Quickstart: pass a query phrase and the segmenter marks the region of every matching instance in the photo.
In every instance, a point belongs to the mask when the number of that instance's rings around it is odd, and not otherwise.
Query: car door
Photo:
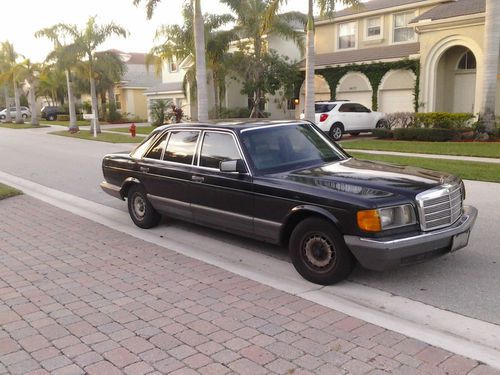
[[[141,175],[141,180],[145,186],[150,201],[157,210],[174,218],[192,221],[193,217],[191,209],[191,199],[193,195],[192,186],[193,161],[197,144],[201,131],[193,130],[176,129],[167,132],[163,135],[138,163],[138,170]]]
[[[353,103],[353,105],[358,115],[358,129],[361,130],[366,130],[374,128],[375,126],[373,123],[373,117],[370,109],[358,103]]]
[[[347,132],[359,129],[360,124],[359,123],[359,115],[356,111],[353,103],[347,102],[340,105],[338,112],[339,121],[344,125],[344,130]]]
[[[235,137],[230,131],[207,130],[203,132],[198,152],[197,165],[192,175],[193,185],[192,210],[195,222],[204,225],[252,237],[253,231],[253,205],[252,178],[249,173],[221,172],[219,166],[221,161],[227,160],[244,159]]]

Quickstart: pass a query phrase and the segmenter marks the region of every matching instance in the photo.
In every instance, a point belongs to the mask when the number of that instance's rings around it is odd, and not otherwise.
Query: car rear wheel
[[[387,121],[383,120],[379,120],[376,125],[376,128],[387,128],[388,126]]]
[[[342,129],[342,125],[338,123],[334,124],[333,124],[330,130],[329,134],[332,140],[333,139],[335,141],[339,141],[342,137],[343,130]]]
[[[161,215],[156,211],[147,198],[147,195],[144,189],[138,185],[134,185],[129,189],[127,203],[130,216],[133,222],[139,227],[146,229],[154,227],[161,221]]]
[[[54,121],[56,118],[56,116],[54,115],[48,115],[47,118],[48,121]]]
[[[304,220],[298,224],[292,233],[289,243],[289,250],[291,259],[294,266],[301,276],[311,282],[323,285],[329,285],[345,279],[351,272],[354,266],[353,256],[345,244],[341,235],[333,224],[324,219],[313,217]]]
[[[5,115],[0,115],[0,120],[3,120],[7,117]]]
[[[22,114],[22,118],[25,119],[29,118],[28,117],[28,115],[26,114]]]

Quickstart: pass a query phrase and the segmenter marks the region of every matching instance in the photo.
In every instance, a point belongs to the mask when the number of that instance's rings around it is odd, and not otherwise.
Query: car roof
[[[289,125],[302,123],[309,124],[309,122],[302,120],[272,120],[254,119],[256,120],[248,119],[250,120],[232,121],[224,121],[202,122],[187,122],[175,124],[169,124],[161,126],[155,129],[155,131],[161,131],[165,129],[170,129],[191,127],[213,129],[215,128],[223,130],[238,130],[240,131],[244,129],[255,128],[266,126],[277,125]]]
[[[350,103],[359,103],[357,102],[356,102],[348,100],[336,100],[334,101],[316,101],[315,104],[333,104]]]

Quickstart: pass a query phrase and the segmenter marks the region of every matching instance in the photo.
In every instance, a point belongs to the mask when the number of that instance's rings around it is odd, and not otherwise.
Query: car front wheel
[[[48,115],[47,118],[48,121],[54,121],[56,118],[56,116],[54,115]]]
[[[147,195],[144,189],[140,185],[135,185],[130,188],[127,201],[129,213],[132,220],[138,227],[147,229],[157,226],[161,219],[161,215],[156,211],[147,198]]]
[[[329,134],[331,138],[335,141],[339,141],[342,137],[342,126],[339,124],[333,124],[330,130]]]
[[[328,285],[344,280],[352,271],[354,264],[353,257],[349,250],[345,244],[341,235],[333,224],[324,219],[314,217],[306,219],[298,224],[292,233],[289,243],[289,250],[291,259],[294,266],[301,276],[307,280],[317,284]]]
[[[29,118],[28,117],[28,115],[26,114],[22,114],[22,118],[25,119]]]

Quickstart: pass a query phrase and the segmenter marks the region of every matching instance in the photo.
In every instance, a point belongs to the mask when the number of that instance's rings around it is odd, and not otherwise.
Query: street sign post
[[[94,113],[89,113],[91,114],[83,114],[83,118],[87,120],[91,120],[91,122],[93,125],[93,133],[94,137],[97,137],[97,131],[96,126],[95,117]]]

